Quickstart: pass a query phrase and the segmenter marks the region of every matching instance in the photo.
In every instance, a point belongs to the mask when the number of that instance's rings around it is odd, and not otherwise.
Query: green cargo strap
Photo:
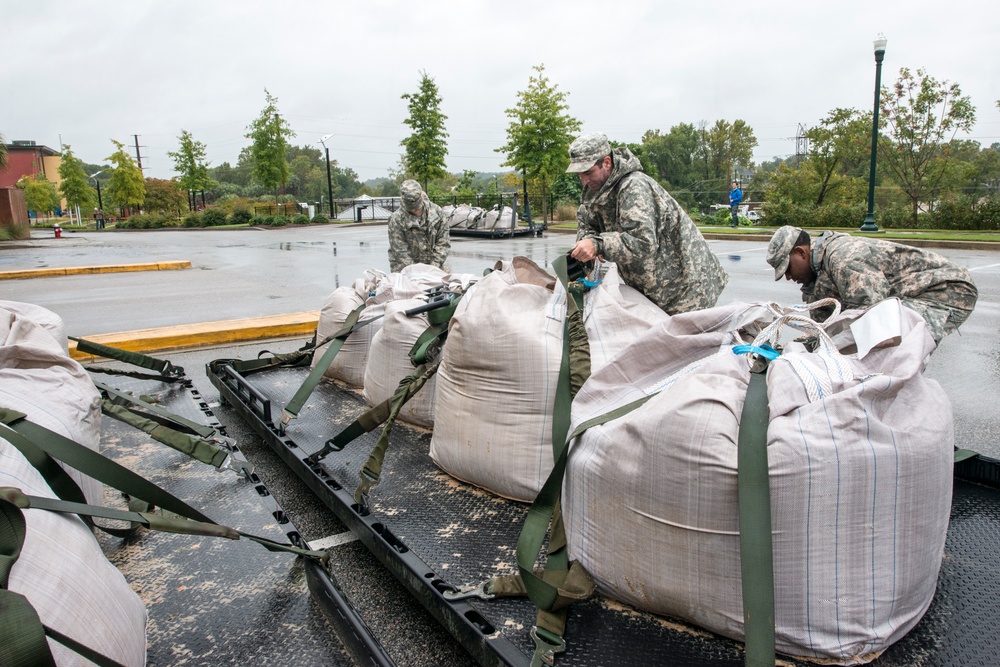
[[[133,498],[137,498],[184,518],[215,525],[211,519],[186,503],[149,481],[108,458],[61,435],[24,419],[24,414],[0,407],[0,421],[6,428],[0,426],[0,437],[6,440],[23,452],[25,443],[33,445],[55,459]],[[310,551],[236,530],[238,535],[260,544],[270,551],[284,551],[316,558],[325,563],[329,557],[326,551]]]
[[[199,437],[195,437],[175,430],[140,415],[122,406],[114,404],[109,400],[105,400],[102,405],[102,411],[107,415],[146,433],[156,440],[200,462],[222,469],[231,453],[214,445]]]
[[[318,384],[349,336],[355,331],[373,321],[374,319],[367,320],[359,324],[358,320],[366,304],[361,304],[352,311],[347,317],[342,328],[331,337],[329,346],[290,401],[282,410],[279,427],[283,435],[286,426],[291,420],[297,417],[303,406]]]
[[[402,379],[390,401],[390,409],[388,417],[376,443],[371,452],[367,461],[359,472],[359,484],[355,491],[354,498],[361,506],[363,513],[367,512],[369,495],[372,488],[379,483],[382,467],[387,449],[391,430],[403,405],[412,398],[437,371],[439,366],[439,361],[432,364],[419,366],[411,373]]]
[[[967,460],[974,457],[980,456],[980,453],[972,450],[956,448],[954,454],[954,462],[957,463]]]
[[[373,430],[385,422],[389,417],[391,411],[393,398],[389,397],[381,403],[369,409],[332,438],[326,441],[323,448],[305,459],[306,463],[310,465],[316,463],[332,452],[342,450],[346,445],[362,435]]]
[[[45,638],[44,629],[36,612],[25,597],[8,589],[9,575],[20,554],[26,534],[26,524],[23,514],[15,505],[0,498],[0,665],[16,667],[56,666]]]
[[[16,487],[0,487],[0,497],[21,509],[38,509],[67,514],[85,515],[90,517],[137,523],[149,529],[182,534],[222,537],[235,540],[239,539],[237,532],[231,528],[217,524],[196,521],[146,512],[135,512],[28,495]]]
[[[172,428],[208,439],[218,437],[218,432],[214,427],[196,422],[179,415],[170,412],[141,398],[95,381],[94,385],[116,405],[129,405],[134,406],[144,412],[147,418]]]
[[[746,654],[744,663],[749,667],[773,667],[775,663],[775,610],[771,511],[767,449],[767,434],[769,417],[766,375],[767,359],[758,356],[752,369],[748,389],[740,420],[737,458],[739,522],[742,587]]]
[[[463,295],[464,294],[449,294],[449,305],[426,312],[429,328],[419,336],[409,352],[409,358],[415,367],[432,361],[437,355],[447,336],[450,321]]]
[[[184,368],[173,365],[170,361],[159,359],[136,352],[132,352],[96,343],[72,336],[67,337],[77,343],[77,350],[81,352],[120,361],[143,368],[156,371],[164,378],[178,378],[184,375]]]
[[[516,553],[520,577],[529,597],[538,609],[536,624],[530,632],[536,646],[531,666],[553,665],[556,653],[565,650],[564,633],[569,604],[577,600],[562,598],[560,591],[569,577],[570,566],[559,505],[567,457],[571,406],[573,397],[590,374],[590,353],[583,318],[585,285],[568,279],[568,255],[560,255],[551,265],[567,293],[567,314],[564,322],[562,355],[553,408],[552,440],[554,467],[530,509],[519,537]],[[536,575],[534,568],[551,522],[552,528],[543,576]]]
[[[306,463],[311,465],[317,463],[331,453],[342,450],[350,442],[382,425],[390,416],[394,397],[391,397],[368,410],[332,438],[326,441],[321,449],[306,458]],[[430,326],[418,338],[411,348],[409,357],[415,366],[421,366],[437,355],[429,354],[433,344],[446,338],[448,330],[447,321]],[[428,315],[445,311],[452,315],[455,308],[446,308],[429,311]],[[457,298],[452,301],[457,305]]]

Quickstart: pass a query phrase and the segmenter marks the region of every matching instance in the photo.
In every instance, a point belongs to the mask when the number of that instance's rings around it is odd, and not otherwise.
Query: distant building
[[[15,187],[20,179],[25,176],[34,177],[41,174],[58,189],[61,184],[61,178],[59,174],[59,168],[61,164],[61,153],[44,145],[36,145],[35,141],[19,140],[6,145],[8,153],[8,163],[6,169],[0,169],[0,188]],[[66,203],[62,199],[61,206],[65,209]]]
[[[38,145],[33,141],[14,141],[6,146],[8,153],[8,166],[0,171],[0,187],[14,187],[22,177],[29,176],[33,177],[42,174],[49,181],[59,186],[61,179],[59,175],[59,167],[61,163],[61,153],[43,145]]]

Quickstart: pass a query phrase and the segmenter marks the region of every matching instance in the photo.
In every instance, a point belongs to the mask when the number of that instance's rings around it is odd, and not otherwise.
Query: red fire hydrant
[[[62,232],[62,230],[59,224],[55,224],[53,227],[54,234],[54,238],[61,238]]]

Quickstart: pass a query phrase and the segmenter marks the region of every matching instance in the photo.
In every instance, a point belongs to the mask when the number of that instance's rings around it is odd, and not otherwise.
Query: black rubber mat
[[[290,553],[273,553],[248,540],[232,540],[142,531],[127,541],[101,534],[102,548],[147,605],[148,667],[183,665],[354,665],[309,594],[304,563]],[[221,524],[280,542],[288,542],[287,531],[295,532],[260,480],[244,478],[231,471],[218,471],[152,440],[144,433],[104,415],[102,422],[102,452],[178,497]],[[217,425],[212,414],[195,391],[187,386],[101,375],[95,377],[99,382],[139,395],[153,396],[160,407],[199,423]],[[108,506],[123,506],[120,494],[106,489],[104,498]]]
[[[428,455],[430,433],[397,423],[385,461],[380,485],[371,491],[369,522],[392,535],[392,541],[365,541],[392,568],[392,561],[418,558],[434,573],[414,577],[410,591],[429,607],[439,606],[443,622],[481,663],[528,665],[534,647],[528,633],[534,622],[534,609],[527,600],[471,601],[471,605],[480,615],[483,638],[452,627],[470,615],[466,607],[451,608],[427,591],[477,582],[516,571],[515,545],[528,506],[509,501],[452,478],[436,467]],[[995,602],[1000,575],[994,562],[1000,540],[1000,490],[957,480],[950,529],[935,601],[919,625],[872,664],[884,667],[998,664],[992,630],[1000,621],[1000,607]],[[317,468],[302,461],[367,407],[357,393],[323,381],[284,435],[275,430],[272,422],[303,381],[309,369],[280,369],[254,374],[244,380],[255,393],[254,406],[220,375],[209,375],[227,401],[244,404],[242,414],[328,506],[350,526],[350,515],[358,509],[324,488],[342,486],[348,495],[356,487],[359,471],[375,441],[378,430],[327,456]],[[645,613],[613,600],[597,597],[572,608],[566,636],[568,650],[558,656],[557,665],[598,666],[621,664],[736,666],[744,664],[743,645],[676,620]],[[477,651],[493,637],[514,648],[513,654],[492,643],[493,653]],[[813,664],[782,657],[782,664]]]

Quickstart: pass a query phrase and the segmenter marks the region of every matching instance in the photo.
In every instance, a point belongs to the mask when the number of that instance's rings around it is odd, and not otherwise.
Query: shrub
[[[325,215],[321,214],[315,214],[311,220],[311,222],[316,223],[328,223],[329,221]]]
[[[576,215],[579,205],[570,200],[562,200],[556,203],[553,213],[553,219],[564,222],[572,222],[576,220]]]
[[[285,226],[290,222],[288,217],[281,215],[277,215],[273,217],[273,223],[272,221],[273,226]]]
[[[200,214],[195,212],[196,213],[190,213],[183,218],[183,226],[187,228],[199,227],[203,226],[202,221]]]
[[[201,213],[202,224],[207,227],[219,226],[227,224],[227,216],[224,211],[216,208],[208,208]]]
[[[975,229],[982,230],[1000,230],[1000,196],[996,195],[993,195],[980,201],[975,208]]]
[[[859,204],[834,203],[817,207],[812,213],[810,225],[826,229],[841,228],[856,228],[861,226],[866,214],[866,207]]]
[[[234,210],[230,218],[231,224],[250,224],[254,217],[250,211],[244,208],[245,209],[238,209]]]
[[[890,229],[904,229],[912,227],[910,210],[900,206],[893,206],[882,209],[877,209],[875,213],[875,217],[877,225],[883,228]]]
[[[310,218],[304,214],[298,214],[293,217],[291,221],[294,224],[307,224],[310,222]]]
[[[264,216],[254,216],[251,221],[251,224],[255,225],[266,226],[270,226],[274,225],[274,215],[266,215]]]

